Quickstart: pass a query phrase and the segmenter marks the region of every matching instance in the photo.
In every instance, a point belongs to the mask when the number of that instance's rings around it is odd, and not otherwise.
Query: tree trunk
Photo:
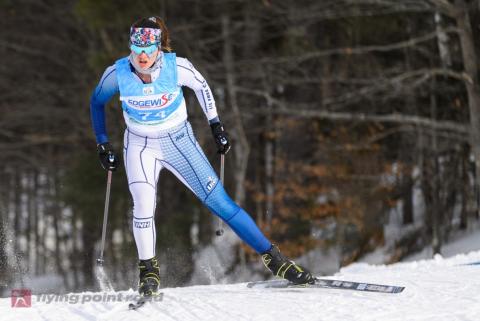
[[[440,58],[442,62],[442,67],[445,68],[450,67],[452,63],[450,51],[448,44],[449,36],[444,30],[442,23],[443,22],[442,15],[438,12],[434,13],[434,18],[437,35],[437,44]]]
[[[35,269],[35,274],[40,276],[41,271],[40,258],[41,254],[40,250],[41,250],[40,238],[39,221],[40,221],[39,217],[40,213],[39,208],[39,201],[38,192],[40,187],[39,186],[38,178],[39,174],[38,170],[35,169],[32,174],[33,176],[32,180],[33,180],[32,184],[33,192],[32,190],[33,202],[33,211],[31,214],[34,219],[34,225],[33,229],[34,237],[34,255],[35,259],[34,263]]]
[[[269,100],[267,102],[267,109],[268,111],[265,118],[265,130],[264,134],[265,144],[264,154],[265,160],[265,171],[264,175],[265,179],[265,190],[266,198],[265,203],[266,219],[265,221],[267,230],[270,230],[271,226],[272,216],[274,212],[274,196],[275,192],[274,177],[274,158],[275,160],[274,152],[276,136],[275,122],[274,117],[272,110],[273,106]],[[272,91],[272,90],[268,84],[265,84],[265,90]]]
[[[63,266],[64,257],[64,253],[62,253],[61,248],[62,243],[61,236],[62,233],[60,225],[61,212],[61,208],[58,204],[58,193],[59,183],[57,177],[57,173],[52,171],[49,176],[50,176],[50,184],[53,184],[49,189],[52,191],[53,195],[51,195],[52,199],[52,203],[50,207],[52,212],[55,242],[55,259],[56,269],[60,275],[63,279],[66,288],[68,288],[68,282],[67,275]]]
[[[440,207],[439,189],[440,183],[440,177],[438,155],[438,149],[437,134],[435,130],[432,130],[432,166],[433,164],[432,173],[433,171],[431,194],[432,192],[432,211],[431,215],[432,221],[432,248],[434,254],[439,254],[441,250],[442,242],[441,226],[442,222],[441,218],[443,213]],[[431,82],[431,93],[430,104],[431,118],[436,120],[437,110],[437,98],[434,89],[437,85],[434,77]]]
[[[233,146],[235,158],[235,170],[234,174],[236,187],[234,199],[238,205],[242,206],[245,200],[245,181],[248,164],[248,160],[250,152],[250,148],[238,104],[235,86],[236,85],[234,63],[232,36],[229,14],[223,14],[221,20],[222,26],[223,48],[224,52],[223,59],[226,71],[227,95],[235,122],[233,125],[235,136],[237,142]],[[246,255],[243,247],[239,247],[239,252],[242,274],[246,269]]]
[[[462,54],[464,66],[464,70],[470,80],[465,82],[467,91],[470,116],[470,138],[472,150],[475,158],[476,175],[475,180],[476,189],[479,190],[480,182],[480,177],[477,176],[480,171],[480,93],[477,73],[478,71],[478,67],[474,44],[472,29],[468,10],[466,2],[463,0],[456,0],[455,2],[456,6],[460,9],[455,18],[459,29],[460,43],[462,50]],[[477,203],[477,216],[480,209]]]
[[[414,223],[413,202],[413,190],[414,182],[412,178],[412,168],[409,163],[409,159],[408,155],[404,155],[408,159],[405,162],[407,167],[404,173],[402,173],[401,184],[400,189],[401,197],[403,201],[403,207],[402,211],[403,217],[403,224],[405,225]],[[418,109],[416,97],[413,89],[409,88],[406,93],[405,98],[405,110],[412,114],[412,115],[418,113]],[[413,58],[410,52],[410,48],[406,47],[404,50],[405,56],[405,69],[410,72],[414,69],[412,66],[413,62]],[[409,22],[406,27],[409,34],[412,34],[413,30],[413,25]]]
[[[235,74],[231,26],[230,25],[230,17],[226,14],[224,14],[221,19],[222,23],[223,49],[224,50],[223,59],[226,71],[227,94],[232,113],[232,119],[235,119],[235,123],[232,124],[234,133],[237,141],[233,146],[235,157],[235,170],[234,174],[236,187],[234,200],[240,205],[244,204],[245,196],[245,180],[248,163],[250,148],[238,104],[235,86],[236,85]]]
[[[7,222],[6,218],[8,214],[6,205],[4,202],[3,196],[0,201],[0,213],[3,213],[0,217],[0,296],[2,293],[2,286],[7,285],[9,272],[8,269],[8,259],[6,251],[7,242],[6,231],[7,227],[6,226]],[[2,177],[3,179],[3,174]]]
[[[78,218],[77,211],[72,208],[72,217],[71,221],[72,227],[72,233],[71,237],[72,247],[72,252],[70,256],[70,260],[71,272],[73,276],[73,288],[77,290],[80,286],[79,271],[79,262],[80,252],[78,244],[78,231],[76,227],[77,222]]]
[[[470,152],[469,148],[467,144],[463,144],[462,149],[462,154],[461,161],[462,159],[461,168],[462,181],[461,194],[461,207],[460,220],[460,224],[459,228],[462,230],[466,230],[468,226],[468,211],[469,197],[472,193],[469,193],[470,188],[469,187],[469,177],[468,173],[469,169],[469,156]]]
[[[14,278],[15,278],[17,282],[19,278],[22,287],[24,283],[23,276],[25,272],[25,263],[23,257],[23,253],[19,243],[19,238],[18,236],[22,235],[22,209],[21,198],[22,194],[20,169],[17,166],[14,170],[13,190],[14,190],[13,200],[14,212],[13,210],[14,220],[14,232],[13,234],[17,237],[14,237],[14,246],[15,274]]]
[[[413,197],[413,190],[414,182],[411,176],[411,172],[410,171],[406,173],[402,183],[402,189],[401,194],[402,192],[403,208],[403,225],[412,224],[414,221]]]
[[[36,195],[35,182],[35,170],[29,170],[25,172],[26,189],[27,201],[27,227],[26,231],[27,243],[27,257],[26,259],[28,267],[33,267],[32,274],[36,274],[36,247],[35,243],[36,239],[36,227],[35,223],[36,217],[35,208],[36,204],[35,193]]]
[[[21,235],[21,219],[22,217],[21,198],[22,191],[21,186],[21,182],[20,171],[17,167],[14,170],[14,186],[13,203],[14,209],[13,213],[14,217],[14,235],[18,236]],[[14,255],[19,256],[20,252],[19,238],[15,236],[14,241]]]
[[[94,263],[95,241],[95,237],[89,229],[84,226],[82,229],[82,240],[83,248],[81,261],[82,269],[84,280],[84,284],[83,284],[86,289],[92,289],[94,285],[94,272],[93,267]]]

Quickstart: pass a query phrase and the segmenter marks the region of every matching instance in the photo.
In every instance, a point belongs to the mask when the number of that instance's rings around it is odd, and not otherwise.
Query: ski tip
[[[149,302],[149,300],[140,300],[134,303],[130,303],[128,306],[129,310],[136,310],[141,307],[145,305],[146,302]]]
[[[404,292],[402,291],[406,288],[404,287],[397,287],[391,292],[395,293],[399,293]]]
[[[130,303],[128,306],[129,310],[136,310],[145,305],[146,303],[156,301],[154,302],[162,301],[163,299],[163,293],[161,292],[153,295],[143,296],[142,296],[135,302]]]

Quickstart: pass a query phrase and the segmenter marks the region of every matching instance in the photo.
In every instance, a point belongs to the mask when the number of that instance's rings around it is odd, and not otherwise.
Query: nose
[[[139,58],[145,59],[148,59],[148,55],[143,51],[142,52],[139,56],[138,54]]]

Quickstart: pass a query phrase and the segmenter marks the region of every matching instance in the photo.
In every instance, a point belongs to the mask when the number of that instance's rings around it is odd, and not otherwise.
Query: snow
[[[460,238],[454,241],[444,245],[442,248],[442,256],[447,257],[453,256],[458,253],[474,251],[480,249],[480,234],[477,229],[466,234],[461,236]],[[422,252],[411,255],[407,257],[404,261],[414,261],[427,258],[432,256],[433,251],[431,247],[426,247]]]
[[[436,320],[479,320],[480,311],[480,265],[467,265],[476,262],[480,262],[480,251],[466,253],[447,258],[437,255],[434,259],[377,266],[361,263],[354,264],[342,269],[333,277],[337,279],[406,286],[405,290],[399,294],[368,293],[345,290],[321,289],[248,289],[245,283],[225,285],[192,286],[180,288],[163,288],[163,301],[150,303],[136,311],[128,311],[127,301],[93,302],[92,295],[99,299],[106,294],[85,292],[69,294],[69,301],[48,303],[44,296],[32,296],[32,308],[12,308],[10,298],[0,298],[0,317],[1,321],[26,320],[32,321],[41,320],[46,321],[105,320],[129,321],[142,320],[179,320],[183,321],[198,320],[273,320],[357,320]],[[108,293],[112,296],[136,294],[133,290]],[[90,302],[80,303],[87,298]],[[73,302],[73,296],[80,302]]]

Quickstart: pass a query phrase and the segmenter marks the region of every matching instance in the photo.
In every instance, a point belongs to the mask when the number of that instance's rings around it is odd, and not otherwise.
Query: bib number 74
[[[156,120],[165,118],[165,111],[162,110],[155,113],[153,112],[140,112],[141,118],[143,121]]]

